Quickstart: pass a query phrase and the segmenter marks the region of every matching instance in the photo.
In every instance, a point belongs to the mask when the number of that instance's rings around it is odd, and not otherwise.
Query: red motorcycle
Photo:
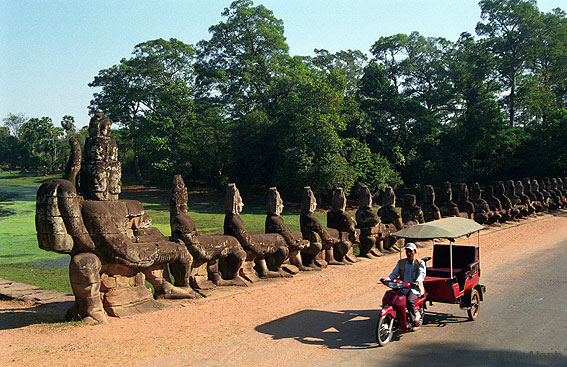
[[[420,326],[424,316],[426,294],[421,295],[416,299],[415,306],[416,316],[419,312],[420,317],[420,321],[414,325],[410,325],[409,318],[409,314],[406,308],[406,296],[402,292],[403,289],[409,289],[411,285],[398,279],[392,280],[385,280],[381,283],[392,289],[385,293],[382,302],[382,309],[378,321],[376,329],[376,338],[379,345],[384,346],[389,343],[394,332],[399,330],[403,333],[416,329]],[[425,258],[424,261],[430,260],[430,258]]]

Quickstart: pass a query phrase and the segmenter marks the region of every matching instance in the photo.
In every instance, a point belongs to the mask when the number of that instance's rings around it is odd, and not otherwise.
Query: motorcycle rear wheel
[[[390,341],[392,337],[393,333],[393,326],[394,320],[391,315],[384,315],[379,318],[376,328],[376,338],[379,345],[383,347],[387,345]]]

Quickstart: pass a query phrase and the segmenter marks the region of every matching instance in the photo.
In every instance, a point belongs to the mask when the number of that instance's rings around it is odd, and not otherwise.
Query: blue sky
[[[87,86],[99,71],[118,63],[121,58],[128,58],[136,44],[156,38],[176,38],[191,45],[209,37],[208,28],[222,20],[221,13],[232,2],[219,0],[164,0],[160,1],[82,0],[0,0],[0,119],[6,117],[8,113],[23,113],[28,117],[49,116],[57,126],[65,114],[74,116],[78,126],[85,125],[89,120],[87,108],[95,90]],[[416,31],[425,36],[439,36],[455,41],[463,31],[474,33],[475,24],[480,20],[480,10],[477,0],[255,0],[255,5],[263,4],[284,22],[286,38],[292,55],[311,55],[314,48],[326,49],[332,52],[349,49],[356,49],[366,52],[379,37]],[[547,13],[558,6],[567,11],[565,0],[538,0],[538,8]]]

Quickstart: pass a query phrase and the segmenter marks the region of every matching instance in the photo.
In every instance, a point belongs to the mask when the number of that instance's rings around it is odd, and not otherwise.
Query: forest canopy
[[[334,53],[316,48],[313,56],[290,55],[284,32],[284,23],[270,10],[249,0],[236,0],[222,12],[223,20],[209,28],[210,38],[192,45],[176,39],[155,39],[136,45],[131,55],[100,71],[89,85],[96,89],[89,110],[102,111],[112,119],[124,166],[139,179],[166,186],[174,173],[218,187],[231,180],[245,187],[278,186],[281,192],[296,193],[306,184],[318,191],[343,186],[346,192],[367,184],[374,193],[388,185],[413,187],[422,184],[437,184],[443,181],[488,183],[505,178],[563,176],[567,170],[567,16],[560,8],[548,13],[539,12],[536,0],[480,0],[481,15],[474,35],[464,32],[455,42],[439,37],[425,37],[417,32],[380,37],[365,52],[351,49]],[[44,172],[60,168],[65,159],[67,137],[76,135],[73,117],[66,115],[58,128],[47,117],[31,118],[11,114],[3,119],[5,128],[0,129],[0,164]]]

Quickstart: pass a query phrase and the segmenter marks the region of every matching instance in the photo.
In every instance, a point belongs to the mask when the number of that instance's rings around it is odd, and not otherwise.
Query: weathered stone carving
[[[214,286],[246,286],[247,282],[238,274],[246,257],[246,253],[235,237],[222,235],[214,236],[200,235],[194,222],[188,214],[188,192],[181,175],[174,175],[170,199],[170,222],[172,239],[184,243],[193,258],[189,280],[191,287],[195,289],[208,289]],[[225,263],[224,272],[221,277],[218,264],[220,259],[224,259]],[[177,271],[173,263],[170,267],[173,274]]]
[[[548,209],[551,210],[556,210],[560,207],[558,202],[552,193],[550,193],[547,187],[545,180],[539,178],[538,182],[539,188],[539,192],[543,195],[544,199],[548,204]]]
[[[506,195],[510,200],[514,208],[519,211],[518,218],[524,217],[528,215],[528,207],[522,204],[520,197],[516,195],[516,191],[515,182],[512,180],[508,180],[506,186]]]
[[[498,222],[503,223],[511,219],[511,217],[508,210],[504,209],[502,205],[500,200],[494,195],[494,186],[487,186],[485,189],[485,199],[489,205],[491,210],[495,213],[496,219]]]
[[[416,224],[425,223],[424,214],[422,208],[418,206],[416,200],[416,196],[412,194],[405,194],[402,204],[401,214],[403,222],[406,226],[414,225]]]
[[[234,183],[228,184],[225,202],[225,211],[224,234],[235,237],[246,252],[246,259],[242,269],[241,275],[246,279],[252,282],[257,281],[258,277],[263,278],[289,277],[290,275],[284,271],[281,267],[283,263],[288,257],[289,252],[287,244],[282,236],[275,233],[250,235],[247,231],[239,214],[240,214],[244,206],[239,190]],[[273,268],[269,269],[266,260],[267,255],[271,255],[271,259],[270,264]],[[257,272],[258,276],[254,273],[254,269]]]
[[[565,205],[566,200],[562,192],[558,188],[558,184],[556,178],[546,178],[547,188],[548,186],[548,191],[552,192],[555,196],[555,200],[557,200],[558,206],[559,208],[563,208]]]
[[[310,246],[314,246],[314,248],[321,248],[321,252],[316,258],[312,258],[309,253],[303,252],[304,265],[311,266],[314,261],[318,266],[325,267],[327,264],[332,265],[344,265],[345,263],[337,261],[334,256],[334,245],[338,243],[339,239],[333,237],[314,215],[317,204],[315,197],[310,187],[305,186],[302,196],[300,222],[301,231],[304,238],[310,241]]]
[[[426,185],[424,189],[424,198],[423,202],[422,209],[424,213],[424,218],[426,222],[441,219],[441,215],[439,207],[435,203],[436,198],[435,197],[435,191],[432,185]]]
[[[486,200],[482,199],[482,193],[481,188],[478,182],[474,182],[472,186],[470,191],[472,203],[474,204],[474,220],[480,224],[491,224],[498,220],[499,216],[495,215],[495,212],[491,210],[489,205]]]
[[[361,230],[359,247],[360,251],[359,256],[370,258],[378,257],[383,255],[383,245],[385,226],[380,221],[379,217],[372,209],[372,196],[367,186],[362,186],[359,193],[359,207],[356,212],[356,227]]]
[[[90,121],[88,130],[89,134],[85,142],[85,149],[80,175],[82,193],[90,200],[118,200],[118,196],[121,191],[121,165],[118,159],[118,148],[115,139],[111,137],[110,120],[101,112],[96,112]]]
[[[269,187],[267,203],[267,215],[265,223],[265,233],[275,233],[280,235],[284,238],[289,250],[289,257],[290,263],[302,271],[317,270],[321,269],[313,264],[310,266],[304,266],[300,251],[308,252],[313,259],[319,253],[321,249],[315,246],[311,248],[309,241],[303,239],[303,234],[299,231],[292,231],[287,229],[281,214],[284,208],[283,201],[276,187]]]
[[[390,235],[404,227],[400,213],[395,209],[396,201],[395,193],[392,187],[387,186],[383,195],[382,205],[378,211],[378,215],[385,226],[386,230],[385,231],[384,242],[383,247],[385,252],[395,252],[400,250],[400,246],[398,246],[398,240],[394,237]]]
[[[509,215],[510,219],[516,219],[520,214],[520,210],[515,207],[508,196],[507,197],[506,192],[503,181],[499,181],[495,189],[494,193],[501,203],[503,209],[505,209]]]
[[[520,199],[520,203],[527,208],[527,214],[525,215],[530,215],[535,214],[536,210],[536,209],[534,205],[528,195],[526,195],[523,183],[522,181],[517,181],[515,185],[515,192],[516,196]]]
[[[459,212],[458,205],[452,201],[452,188],[450,182],[445,182],[445,183],[438,196],[437,202],[437,206],[439,207],[440,212],[443,217],[454,216],[459,216]]]
[[[120,189],[120,167],[117,157],[116,143],[110,136],[110,122],[102,113],[97,113],[91,120],[89,127],[90,137],[86,141],[85,164],[81,169],[81,187],[87,196],[96,200],[85,200],[77,194],[75,184],[80,165],[80,149],[75,141],[71,141],[71,154],[64,179],[47,181],[38,189],[36,211],[36,227],[40,249],[71,254],[69,272],[72,289],[76,299],[75,306],[68,313],[67,318],[81,318],[88,322],[106,322],[106,313],[113,316],[121,316],[153,309],[152,293],[144,286],[144,277],[155,287],[155,298],[190,298],[201,297],[188,286],[188,279],[191,256],[183,245],[169,241],[155,229],[149,228],[151,220],[144,212],[141,203],[133,201],[116,200]],[[175,263],[180,270],[176,276],[177,287],[167,281],[164,275],[168,263]]]
[[[355,228],[355,224],[353,218],[346,213],[346,199],[343,188],[339,187],[334,190],[332,201],[332,206],[331,210],[327,212],[327,225],[330,234],[339,239],[339,241],[334,246],[334,256],[337,261],[343,261],[356,262],[358,261],[354,255],[353,250],[353,246],[359,244],[359,239],[360,231]]]
[[[545,210],[546,210],[550,209],[550,205],[552,204],[550,199],[544,195],[540,188],[538,180],[534,179],[531,182],[531,192],[536,196],[537,200],[541,202],[544,209]]]
[[[465,217],[469,219],[474,219],[475,207],[473,203],[469,199],[469,191],[468,187],[466,183],[460,183],[459,187],[458,200],[457,200],[459,212],[459,216]]]
[[[537,196],[532,190],[533,185],[532,180],[528,178],[524,178],[523,183],[524,190],[524,194],[528,197],[535,210],[537,213],[541,212],[546,209],[542,201],[544,196],[541,196],[541,201],[538,195],[542,195],[539,192]],[[537,186],[537,181],[536,184]]]

